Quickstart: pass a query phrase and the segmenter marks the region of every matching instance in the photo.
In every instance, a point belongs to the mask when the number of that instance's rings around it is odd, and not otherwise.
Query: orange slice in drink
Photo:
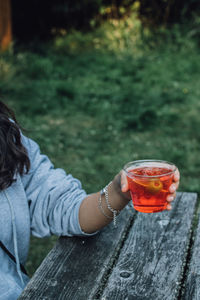
[[[133,181],[138,184],[144,186],[147,191],[152,194],[156,194],[162,190],[163,186],[163,184],[160,179],[151,179],[147,181],[133,180]]]
[[[157,194],[161,189],[162,191],[163,185],[163,183],[159,180],[161,179],[156,179],[151,181],[150,181],[147,188],[148,192],[150,192],[152,194]]]

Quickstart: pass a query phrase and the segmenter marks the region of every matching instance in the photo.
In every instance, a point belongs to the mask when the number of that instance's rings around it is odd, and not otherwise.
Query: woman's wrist
[[[116,217],[123,208],[127,205],[130,200],[130,192],[122,192],[121,187],[121,174],[117,174],[111,183],[106,188],[106,195],[105,192],[105,188],[100,192],[88,195],[82,202],[79,213],[79,219],[80,225],[83,231],[87,233],[91,233],[96,231],[102,228],[111,222],[115,217],[116,222]]]

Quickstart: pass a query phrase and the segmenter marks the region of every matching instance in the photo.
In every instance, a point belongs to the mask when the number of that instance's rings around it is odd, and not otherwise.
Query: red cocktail
[[[163,161],[155,160],[140,160],[138,161],[131,162],[125,165],[124,169],[126,173],[130,191],[134,207],[138,211],[146,213],[152,213],[161,211],[166,209],[167,205],[166,199],[169,192],[169,188],[173,181],[173,176],[176,169],[176,166],[171,163]]]

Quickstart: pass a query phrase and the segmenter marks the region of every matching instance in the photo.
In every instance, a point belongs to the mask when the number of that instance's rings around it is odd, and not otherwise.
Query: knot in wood
[[[126,278],[130,277],[131,273],[127,272],[128,271],[124,271],[120,273],[120,277]]]

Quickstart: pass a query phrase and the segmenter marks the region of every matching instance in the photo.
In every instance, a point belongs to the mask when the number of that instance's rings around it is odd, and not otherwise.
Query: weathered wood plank
[[[84,238],[60,238],[58,242],[48,255],[36,272],[22,294],[19,298],[20,300],[25,299],[37,300],[54,299],[73,299],[82,300],[95,299],[90,295],[94,295],[99,287],[107,271],[110,267],[125,236],[135,214],[134,210],[129,207],[124,210],[118,217],[118,222],[119,226],[115,229],[112,223],[94,237]]]
[[[190,264],[186,281],[184,295],[183,293],[182,299],[185,300],[191,300],[189,299],[195,300],[199,300],[200,298],[200,219],[199,217],[198,228],[197,226],[196,236],[194,244],[192,251],[192,254]]]
[[[176,299],[180,287],[180,283],[183,267],[183,263],[186,257],[187,248],[189,243],[191,225],[196,203],[196,194],[185,193],[181,194],[179,193],[175,202],[172,212],[165,212],[154,214],[145,214],[139,213],[133,225],[121,251],[118,261],[111,274],[107,285],[100,299],[113,300],[147,300],[145,299],[167,300]]]

